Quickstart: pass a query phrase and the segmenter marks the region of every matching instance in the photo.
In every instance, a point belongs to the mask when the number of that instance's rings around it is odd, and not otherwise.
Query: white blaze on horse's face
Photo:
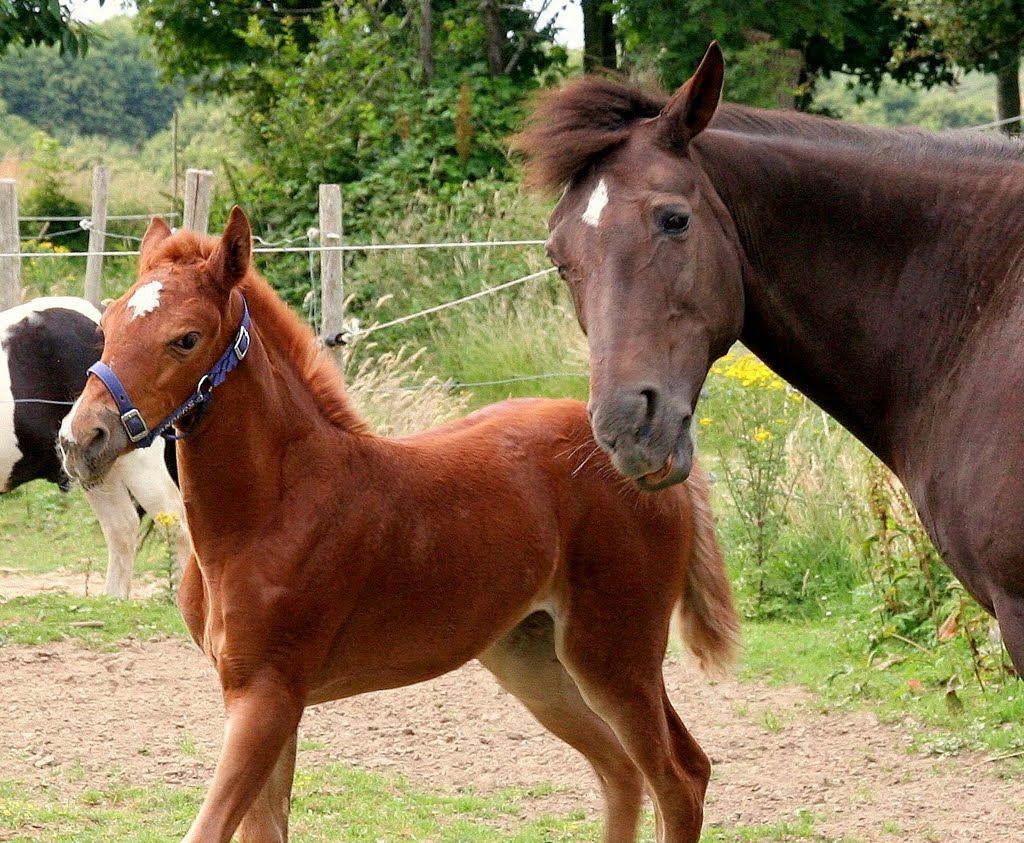
[[[606,181],[602,178],[592,193],[587,206],[582,216],[582,221],[593,227],[599,226],[601,215],[609,199]]]
[[[160,293],[162,289],[162,283],[158,281],[152,281],[138,288],[127,302],[127,306],[131,311],[131,321],[156,310],[160,303]]]
[[[74,441],[72,430],[72,425],[77,411],[81,402],[81,396],[79,396],[72,405],[71,409],[62,421],[59,430],[58,445],[62,455],[62,460],[65,456],[63,446],[63,441]]]

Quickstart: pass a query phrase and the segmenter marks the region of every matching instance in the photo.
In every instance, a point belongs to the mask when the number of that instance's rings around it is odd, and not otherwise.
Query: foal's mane
[[[251,265],[239,286],[248,304],[255,332],[283,353],[296,374],[306,384],[323,416],[331,423],[351,433],[366,434],[370,432],[369,426],[355,408],[345,390],[343,377],[333,359],[318,346],[314,332],[298,318]],[[197,265],[205,262],[213,252],[220,239],[182,230],[160,244],[140,268],[140,274],[159,264]]]
[[[597,76],[585,76],[539,94],[523,131],[513,139],[513,148],[526,155],[526,185],[538,190],[553,191],[566,186],[624,142],[639,123],[659,116],[669,97],[662,92],[649,91]],[[764,137],[789,139],[827,147],[876,151],[883,148],[885,154],[920,162],[934,158],[967,168],[981,161],[1024,161],[1022,146],[1003,139],[975,132],[953,131],[935,133],[913,128],[897,129],[858,125],[794,111],[761,109],[733,104],[721,104],[711,124],[711,128]]]

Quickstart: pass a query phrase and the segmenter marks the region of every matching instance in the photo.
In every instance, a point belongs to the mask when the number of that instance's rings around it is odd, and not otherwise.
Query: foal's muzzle
[[[130,445],[117,411],[104,405],[93,405],[86,409],[75,408],[62,424],[58,440],[58,445],[65,473],[86,487],[93,486],[102,481],[113,463]]]
[[[654,388],[645,386],[621,391],[607,398],[592,398],[590,405],[591,422],[596,441],[609,455],[616,470],[645,491],[656,491],[686,480],[692,467],[693,447],[690,428],[691,410],[689,406],[681,408]]]

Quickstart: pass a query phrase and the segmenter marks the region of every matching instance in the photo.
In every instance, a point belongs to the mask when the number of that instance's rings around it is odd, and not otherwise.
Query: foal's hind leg
[[[553,622],[547,613],[537,611],[478,658],[495,676],[501,685],[523,703],[543,726],[584,755],[593,767],[600,781],[605,799],[606,822],[605,843],[631,843],[635,840],[637,824],[643,796],[643,778],[620,744],[614,733],[585,703],[575,683],[555,655]]]
[[[275,766],[257,798],[245,815],[239,827],[239,843],[288,843],[288,823],[297,749],[297,733],[293,733],[281,751]]]
[[[656,806],[659,843],[697,843],[703,820],[703,802],[710,775],[710,761],[682,723],[668,699],[661,671],[665,636],[654,620],[648,630],[638,630],[645,617],[634,612],[624,614],[633,620],[625,624],[600,623],[603,613],[584,613],[558,631],[558,654],[580,689],[587,704],[613,729],[625,750],[642,773]]]

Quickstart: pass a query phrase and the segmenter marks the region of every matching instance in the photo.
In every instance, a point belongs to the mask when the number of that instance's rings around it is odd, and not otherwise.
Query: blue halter
[[[189,436],[212,400],[212,390],[224,381],[228,373],[242,361],[250,347],[250,317],[246,301],[242,296],[243,316],[233,341],[210,370],[199,379],[194,393],[152,430],[148,428],[140,412],[134,405],[115,373],[100,360],[89,368],[88,373],[98,377],[109,391],[120,413],[120,419],[131,442],[138,448],[149,447],[160,435],[169,440],[183,439]],[[187,431],[179,434],[172,431],[172,426],[190,412],[198,409],[198,413]]]

